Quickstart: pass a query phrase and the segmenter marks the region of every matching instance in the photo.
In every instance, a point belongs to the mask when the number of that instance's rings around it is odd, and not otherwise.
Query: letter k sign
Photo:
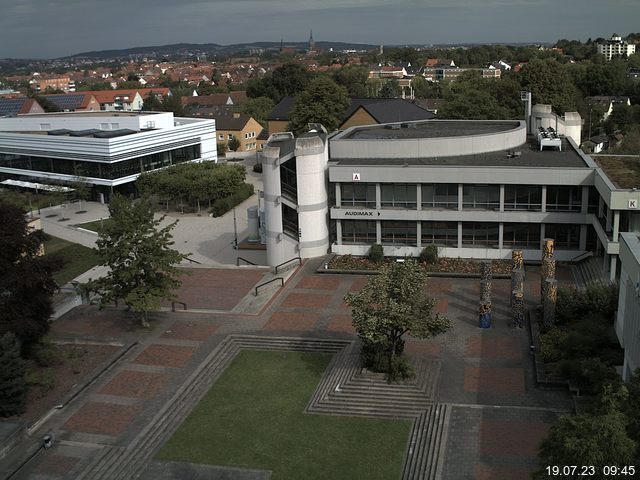
[[[629,199],[628,202],[628,208],[631,209],[636,209],[638,208],[637,203],[638,205],[638,200],[636,199]]]

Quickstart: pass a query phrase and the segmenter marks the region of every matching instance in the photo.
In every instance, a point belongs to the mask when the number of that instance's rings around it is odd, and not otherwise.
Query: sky
[[[640,30],[640,0],[322,0],[0,0],[0,58],[52,58],[81,52],[180,43],[215,43],[223,45],[258,41],[307,41],[311,28],[316,41],[338,41],[388,45],[462,43],[533,43],[552,42],[564,38],[584,41],[588,38],[608,37],[615,32],[623,35]]]

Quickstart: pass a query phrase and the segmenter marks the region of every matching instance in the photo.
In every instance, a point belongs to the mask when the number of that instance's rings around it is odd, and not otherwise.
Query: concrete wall
[[[581,145],[581,137],[582,119],[578,112],[565,112],[564,117],[559,116],[552,111],[552,105],[537,104],[532,107],[531,126],[530,133],[537,136],[538,127],[547,128],[552,127],[559,134],[567,137],[571,137],[577,145]]]
[[[0,118],[0,131],[32,132],[62,129],[76,130],[97,129],[102,130],[129,129],[138,131],[145,128],[149,128],[149,122],[153,123],[153,128],[159,129],[170,128],[174,127],[174,118],[171,112],[135,114],[101,113],[95,112],[90,113],[78,112],[57,112],[48,114],[20,115],[16,117]],[[117,128],[113,128],[113,124],[118,124]]]
[[[633,371],[640,367],[640,321],[640,239],[637,233],[621,233],[620,256],[621,265],[620,288],[617,317],[615,323],[615,329],[621,345],[624,349],[624,358],[623,379],[627,380]]]

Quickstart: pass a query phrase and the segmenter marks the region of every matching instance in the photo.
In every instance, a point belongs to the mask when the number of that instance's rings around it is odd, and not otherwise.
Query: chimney
[[[238,112],[233,112],[233,118],[236,119],[240,118],[240,113]]]

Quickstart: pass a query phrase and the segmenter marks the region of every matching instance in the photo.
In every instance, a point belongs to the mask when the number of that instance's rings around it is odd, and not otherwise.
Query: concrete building
[[[628,380],[632,373],[640,367],[640,320],[640,237],[637,232],[629,232],[620,234],[620,250],[621,270],[619,284],[619,294],[618,307],[615,328],[621,347],[624,348],[624,363],[622,375],[624,380]]]
[[[556,240],[556,259],[566,262],[592,251],[601,258],[603,269],[615,280],[619,271],[619,234],[623,231],[640,231],[640,191],[611,179],[606,162],[597,163],[578,149],[581,119],[577,113],[568,112],[562,117],[555,116],[549,106],[534,106],[528,127],[524,121],[451,121],[437,120],[352,127],[329,138],[320,129],[297,139],[288,134],[274,136],[264,148],[263,161],[268,260],[273,265],[299,255],[303,258],[327,253],[366,255],[373,243],[382,244],[387,256],[417,256],[426,245],[436,244],[441,256],[486,259],[510,258],[512,249],[523,249],[526,260],[540,259],[542,239],[550,237]]]
[[[75,182],[80,175],[93,187],[94,198],[106,198],[115,190],[127,192],[133,189],[132,184],[141,173],[180,163],[194,161],[217,161],[215,121],[210,120],[183,118],[174,118],[172,113],[144,112],[74,112],[25,115],[13,117],[0,118],[0,180],[35,182],[46,184],[50,182]]]
[[[622,56],[628,57],[634,54],[636,50],[636,45],[622,40],[622,38],[616,34],[615,34],[608,40],[597,44],[597,53],[604,55],[606,60],[610,61],[613,57]]]

